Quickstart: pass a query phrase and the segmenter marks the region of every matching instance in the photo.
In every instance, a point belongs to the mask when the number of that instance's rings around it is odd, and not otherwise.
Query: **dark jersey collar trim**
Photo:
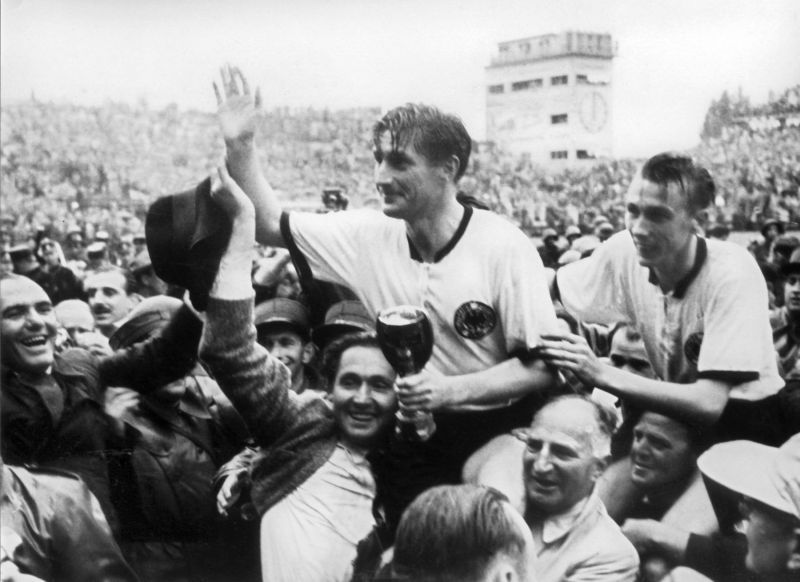
[[[443,248],[436,252],[434,256],[433,262],[438,263],[448,255],[455,247],[464,234],[473,214],[473,208],[469,206],[464,206],[464,213],[457,229],[453,236]],[[412,260],[419,262],[423,262],[421,255],[411,240],[407,235],[410,256]]]
[[[678,282],[673,290],[672,295],[677,299],[682,299],[687,291],[690,284],[692,283],[699,273],[707,258],[708,253],[706,240],[704,238],[697,236],[697,244],[695,260],[691,270]],[[653,270],[649,268],[649,283],[656,285],[660,284],[657,276]]]

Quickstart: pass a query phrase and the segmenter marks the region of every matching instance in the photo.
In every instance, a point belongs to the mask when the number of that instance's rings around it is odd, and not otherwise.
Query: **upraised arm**
[[[271,246],[285,246],[280,231],[280,217],[282,209],[275,193],[267,181],[258,160],[258,149],[256,145],[256,136],[262,113],[260,90],[256,89],[252,95],[248,83],[240,69],[227,65],[221,68],[221,84],[213,83],[218,106],[218,117],[226,148],[226,164],[231,177],[237,182],[254,204],[256,215],[256,239],[259,243]]]
[[[226,251],[221,258],[218,272],[210,292],[199,355],[220,386],[247,424],[256,444],[267,447],[273,444],[296,420],[295,402],[289,397],[289,370],[256,343],[256,334],[253,322],[253,291],[250,276],[254,246],[254,210],[252,204],[223,167],[212,182],[212,196],[232,221],[232,233]]]

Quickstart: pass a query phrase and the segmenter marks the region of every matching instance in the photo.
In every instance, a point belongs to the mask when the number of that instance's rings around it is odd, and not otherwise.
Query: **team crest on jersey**
[[[464,303],[456,310],[454,320],[454,326],[457,332],[463,337],[469,339],[479,339],[485,336],[493,330],[497,322],[497,317],[495,312],[490,306],[478,301],[469,301]]]
[[[697,332],[690,335],[684,344],[684,354],[691,363],[696,366],[698,362],[700,350],[703,338],[703,332]]]

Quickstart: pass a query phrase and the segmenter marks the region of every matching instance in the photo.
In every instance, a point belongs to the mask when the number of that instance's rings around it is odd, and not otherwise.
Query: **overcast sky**
[[[710,99],[739,87],[756,102],[764,102],[770,89],[777,93],[800,83],[800,0],[149,0],[2,0],[0,99],[5,103],[30,97],[94,104],[110,99],[131,102],[143,97],[155,108],[170,103],[211,111],[215,108],[211,82],[222,62],[238,63],[254,83],[261,86],[267,107],[280,105],[342,108],[352,106],[392,106],[409,100],[433,103],[462,116],[474,138],[485,136],[484,70],[500,41],[571,29],[612,34],[619,48],[614,64],[615,155],[647,155],[663,149],[682,149],[695,145]]]

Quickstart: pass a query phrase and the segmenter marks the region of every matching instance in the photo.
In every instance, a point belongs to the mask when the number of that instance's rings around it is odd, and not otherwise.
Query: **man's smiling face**
[[[44,374],[53,363],[55,339],[58,326],[52,303],[47,295],[41,287],[29,279],[12,277],[0,281],[0,334],[4,364],[19,372],[30,374]]]
[[[383,200],[383,211],[387,216],[408,220],[424,216],[447,193],[448,175],[442,166],[434,165],[424,156],[417,151],[410,139],[405,143],[393,143],[391,135],[388,131],[382,134],[379,145],[374,149],[375,165],[375,184]]]

